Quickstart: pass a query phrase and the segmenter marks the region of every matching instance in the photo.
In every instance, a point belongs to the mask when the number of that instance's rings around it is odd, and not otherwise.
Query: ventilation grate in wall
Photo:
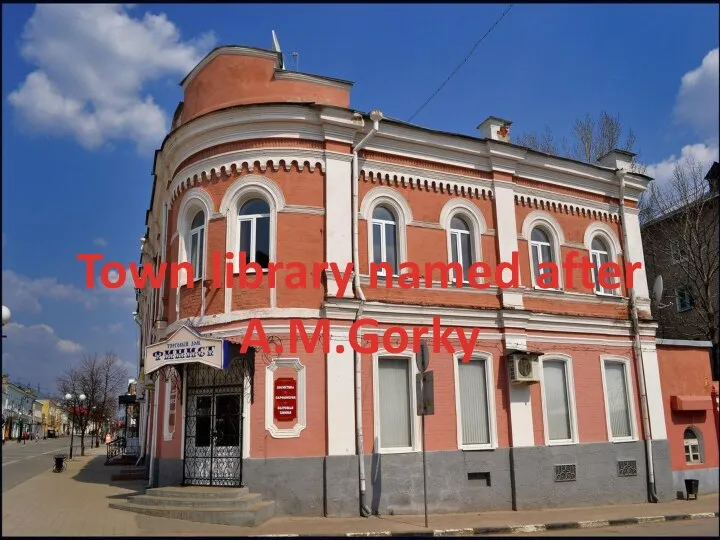
[[[576,480],[576,464],[565,464],[561,465],[554,465],[555,473],[555,482],[567,482]]]
[[[618,476],[622,477],[637,476],[637,464],[636,460],[619,460],[618,463]]]
[[[475,483],[480,485],[487,486],[491,486],[491,481],[490,472],[468,472],[468,480],[472,481],[476,481]]]

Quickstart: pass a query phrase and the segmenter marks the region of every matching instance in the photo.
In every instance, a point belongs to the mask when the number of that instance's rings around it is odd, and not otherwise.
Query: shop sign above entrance
[[[205,337],[188,327],[184,326],[175,332],[166,340],[146,347],[145,364],[145,374],[148,375],[164,366],[191,363],[201,363],[222,370],[225,366],[224,360],[227,355],[225,350],[229,343],[225,340]]]

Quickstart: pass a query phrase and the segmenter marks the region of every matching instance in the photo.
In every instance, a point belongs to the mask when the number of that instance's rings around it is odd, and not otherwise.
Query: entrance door
[[[198,364],[189,366],[187,381],[187,398],[185,423],[184,470],[183,484],[190,485],[221,486],[236,487],[242,486],[242,423],[244,396],[244,378],[242,369],[235,370],[233,365],[227,370],[221,370]]]

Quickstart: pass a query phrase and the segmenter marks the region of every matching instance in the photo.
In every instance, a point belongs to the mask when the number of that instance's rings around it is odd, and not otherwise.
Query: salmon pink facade
[[[344,515],[422,512],[422,426],[417,410],[415,353],[421,329],[428,345],[434,386],[433,414],[425,418],[429,512],[534,508],[664,500],[673,496],[665,415],[636,204],[651,178],[630,172],[630,155],[615,150],[593,165],[546,155],[509,143],[509,122],[490,116],[475,137],[440,132],[350,109],[350,82],[283,70],[279,53],[244,47],[220,47],[208,55],[183,81],[184,99],[176,111],[172,130],[155,156],[155,177],[141,260],[157,267],[174,262],[190,269],[173,288],[169,272],[158,289],[147,286],[139,295],[144,436],[142,443],[152,485],[246,486],[276,501],[278,512],[299,515]],[[572,253],[598,263],[617,262],[622,270],[616,289],[584,284],[580,268],[563,269],[553,291],[538,285],[543,262],[561,265]],[[486,275],[483,288],[469,284],[472,264],[486,262],[491,272],[517,258],[517,282],[505,288]],[[346,276],[327,270],[297,287],[297,269],[324,262],[360,271]],[[256,289],[238,286],[243,265],[253,263],[264,279]],[[397,286],[407,262],[418,266],[422,285],[416,289]],[[314,349],[294,348],[299,322],[319,343]],[[450,263],[466,284],[443,286],[442,266]],[[270,346],[241,348],[260,324]],[[386,273],[375,279],[372,263],[382,263]],[[470,361],[462,361],[463,347],[471,347]],[[512,275],[505,265],[497,275]]]
[[[718,383],[712,380],[710,360],[711,342],[683,340],[658,340],[658,354],[672,470],[674,489],[681,498],[686,495],[685,479],[698,479],[701,493],[718,492],[719,463],[718,454]]]

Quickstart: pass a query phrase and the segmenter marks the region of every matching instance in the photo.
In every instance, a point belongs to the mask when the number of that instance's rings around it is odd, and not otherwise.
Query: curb
[[[604,527],[634,525],[647,523],[716,518],[720,517],[720,512],[707,512],[705,513],[673,514],[668,515],[635,517],[605,520],[599,520],[568,522],[561,522],[541,524],[530,524],[510,526],[449,529],[441,529],[429,531],[391,531],[353,532],[342,534],[273,534],[257,535],[263,537],[336,537],[340,536],[351,537],[400,537],[455,536],[473,536],[497,534],[531,533],[545,531],[575,529],[598,528]]]

